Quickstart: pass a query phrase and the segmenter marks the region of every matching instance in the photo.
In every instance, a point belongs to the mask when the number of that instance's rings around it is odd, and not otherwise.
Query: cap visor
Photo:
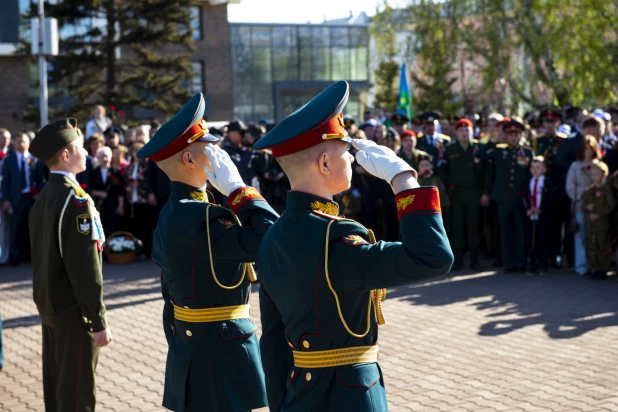
[[[349,136],[347,136],[343,138],[342,137],[341,141],[349,143],[352,142],[352,138]]]
[[[195,141],[196,142],[216,142],[220,140],[219,138],[211,134],[207,134],[203,136]]]

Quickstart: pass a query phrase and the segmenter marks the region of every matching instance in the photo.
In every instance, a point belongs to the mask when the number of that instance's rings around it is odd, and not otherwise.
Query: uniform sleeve
[[[262,197],[257,190],[251,187],[245,187],[234,192],[228,197],[230,207],[237,215],[242,225],[238,225],[232,214],[218,207],[211,207],[209,219],[210,238],[213,254],[218,261],[247,262],[255,262],[262,237],[279,216]],[[203,241],[207,241],[207,230],[202,230]]]
[[[88,320],[94,332],[99,332],[106,328],[105,308],[103,300],[102,257],[98,249],[96,241],[92,239],[92,231],[94,230],[93,217],[87,202],[81,203],[73,196],[68,202],[61,223],[61,234],[63,261],[78,304],[83,314]]]
[[[284,333],[285,327],[280,312],[270,297],[263,284],[261,284],[259,292],[260,298],[260,312],[262,328],[262,335],[260,339],[260,348],[263,368],[265,373],[265,377],[267,396],[270,411],[280,411],[286,398],[286,385],[288,373],[293,366],[293,356]]]
[[[401,232],[404,242],[379,242],[372,245],[357,235],[341,233],[335,233],[329,255],[329,271],[332,277],[345,287],[365,291],[380,288],[391,287],[424,281],[435,278],[449,272],[453,261],[453,255],[442,221],[438,190],[434,187],[422,187],[401,192],[396,197],[398,211],[401,223]],[[346,229],[344,224],[340,229]]]

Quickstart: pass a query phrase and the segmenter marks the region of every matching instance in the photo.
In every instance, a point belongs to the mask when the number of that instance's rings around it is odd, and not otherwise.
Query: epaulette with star
[[[504,149],[509,147],[510,146],[506,143],[498,143],[500,144],[496,144],[495,148]]]

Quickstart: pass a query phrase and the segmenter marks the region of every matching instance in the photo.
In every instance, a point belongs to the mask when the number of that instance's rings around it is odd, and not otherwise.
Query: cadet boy
[[[216,145],[218,138],[210,134],[202,118],[205,106],[202,94],[198,93],[176,115],[160,128],[154,136],[137,154],[139,158],[150,157],[171,180],[171,195],[161,211],[154,235],[152,258],[161,269],[162,294],[164,299],[163,327],[169,347],[166,368],[163,406],[174,411],[246,411],[267,405],[264,378],[256,333],[257,328],[249,319],[250,278],[255,275],[250,263],[256,260],[258,247],[263,235],[278,216],[254,188],[245,186],[238,170],[227,153]],[[212,203],[205,189],[207,180],[228,199],[230,210]]]
[[[387,403],[382,374],[377,364],[378,323],[384,323],[380,303],[387,287],[409,284],[434,278],[448,272],[453,258],[443,226],[437,189],[433,187],[419,187],[414,170],[389,149],[365,140],[351,140],[358,151],[357,160],[366,171],[390,183],[395,193],[404,242],[375,242],[372,233],[356,222],[337,217],[339,206],[332,201],[333,195],[350,187],[352,158],[348,151],[350,138],[346,136],[341,113],[348,99],[349,85],[342,80],[330,86],[301,109],[287,117],[257,143],[256,148],[272,147],[273,153],[290,179],[292,191],[288,193],[287,210],[264,237],[258,259],[261,276],[260,302],[263,333],[260,344],[267,384],[269,406],[272,411],[386,411]]]
[[[31,153],[45,163],[50,169],[49,179],[40,194],[29,216],[29,226],[32,256],[33,284],[33,295],[42,323],[43,347],[43,386],[46,411],[95,411],[95,372],[100,348],[110,343],[113,337],[107,326],[103,297],[102,264],[102,246],[105,240],[99,217],[92,200],[78,184],[75,175],[85,170],[87,153],[83,146],[84,139],[75,119],[64,119],[48,125],[41,129],[31,145]]]
[[[604,183],[609,171],[607,166],[603,161],[594,160],[590,172],[593,182],[591,186],[587,189],[582,198],[582,207],[586,215],[585,230],[586,228],[586,242],[588,263],[591,270],[593,279],[606,279],[608,270],[610,269],[612,257],[611,212],[614,210],[615,202],[612,188]]]
[[[524,125],[514,119],[504,123],[503,127],[506,137],[506,143],[497,144],[495,149],[489,149],[486,154],[490,161],[489,166],[485,172],[486,187],[491,187],[491,199],[497,202],[501,237],[501,255],[506,272],[524,271],[526,267],[525,242],[525,218],[524,201],[525,187],[530,181],[530,163],[534,154],[532,150],[520,144],[525,129]],[[483,199],[483,204],[488,204],[488,199]]]
[[[546,170],[545,159],[541,156],[534,156],[531,162],[530,171],[532,176],[529,183],[526,187],[524,198],[526,213],[527,245],[528,257],[527,275],[534,275],[538,269],[540,269],[539,276],[547,275],[549,259],[549,249],[548,238],[549,230],[554,219],[555,203],[555,188],[551,180],[546,176]]]
[[[469,119],[463,118],[457,122],[455,129],[458,140],[446,147],[446,157],[441,169],[442,180],[449,192],[451,203],[451,224],[452,244],[455,254],[455,260],[452,270],[463,270],[463,256],[467,248],[470,253],[470,269],[481,272],[482,268],[479,260],[480,236],[479,232],[481,207],[480,201],[482,192],[482,165],[480,160],[476,155],[480,148],[479,142],[472,139],[473,129],[472,123]]]

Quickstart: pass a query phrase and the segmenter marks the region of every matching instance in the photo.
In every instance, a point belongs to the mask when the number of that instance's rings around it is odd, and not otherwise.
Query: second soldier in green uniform
[[[441,169],[442,179],[449,193],[451,207],[450,211],[452,243],[455,255],[455,260],[452,270],[458,270],[463,269],[463,256],[467,248],[470,253],[470,268],[477,271],[483,270],[479,260],[480,236],[479,230],[480,223],[482,184],[482,163],[477,156],[480,146],[478,142],[472,139],[473,130],[471,121],[465,118],[458,121],[455,127],[457,140],[446,148],[446,157]]]
[[[261,238],[278,216],[254,188],[245,186],[239,172],[227,153],[213,143],[219,139],[209,133],[202,118],[205,104],[202,94],[198,92],[182,110],[166,123],[138,153],[138,158],[151,157],[172,181],[170,198],[161,211],[154,235],[152,258],[161,269],[162,294],[164,299],[163,325],[168,345],[163,406],[174,411],[204,411],[241,412],[266,406],[266,395],[255,325],[249,319],[250,277],[254,274],[250,262],[255,262]],[[229,209],[214,204],[205,189],[207,180],[229,200]]]

